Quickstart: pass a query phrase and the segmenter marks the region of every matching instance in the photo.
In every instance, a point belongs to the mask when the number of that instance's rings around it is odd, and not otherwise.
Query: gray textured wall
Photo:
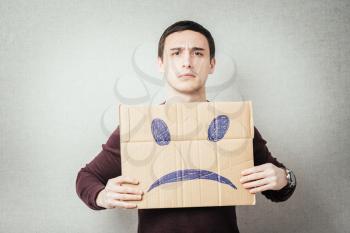
[[[0,232],[50,233],[135,232],[137,219],[135,210],[116,210],[95,212],[87,208],[75,195],[75,179],[78,170],[101,150],[101,145],[118,123],[117,108],[121,95],[126,98],[141,97],[138,101],[155,102],[162,100],[161,87],[147,82],[143,86],[140,77],[147,75],[160,79],[156,66],[156,47],[159,36],[166,27],[177,20],[192,19],[204,25],[212,32],[218,47],[218,66],[208,85],[218,85],[228,78],[233,81],[227,89],[217,89],[210,93],[210,100],[253,100],[255,123],[260,130],[274,156],[294,170],[299,181],[295,195],[287,202],[278,204],[269,202],[259,194],[256,207],[238,207],[239,226],[242,232],[349,232],[350,207],[349,160],[350,113],[348,101],[350,96],[350,6],[349,1],[154,1],[36,1],[0,0],[0,148],[1,152],[0,163]]]

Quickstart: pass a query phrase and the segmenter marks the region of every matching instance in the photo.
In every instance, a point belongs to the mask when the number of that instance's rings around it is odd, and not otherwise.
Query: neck
[[[182,93],[177,91],[173,89],[168,85],[166,85],[166,103],[172,103],[191,102],[203,102],[207,101],[205,87],[199,90],[189,93]]]

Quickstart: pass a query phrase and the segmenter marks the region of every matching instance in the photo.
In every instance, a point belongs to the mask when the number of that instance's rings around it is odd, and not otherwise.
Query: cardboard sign
[[[255,205],[255,195],[249,193],[239,182],[241,170],[254,166],[253,157],[253,145],[254,129],[251,102],[200,102],[168,104],[153,106],[136,106],[120,105],[121,158],[122,162],[122,175],[137,178],[140,182],[139,187],[145,192],[142,201],[131,201],[137,204],[139,209],[153,208],[197,207],[204,206]]]

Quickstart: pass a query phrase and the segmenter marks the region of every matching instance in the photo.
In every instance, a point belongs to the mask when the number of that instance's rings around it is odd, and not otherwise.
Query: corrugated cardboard
[[[251,101],[245,102],[200,102],[168,104],[153,106],[136,106],[120,105],[119,111],[120,117],[122,175],[133,177],[140,181],[139,188],[145,191],[142,201],[134,201],[140,209],[153,208],[195,207],[206,206],[255,205],[255,195],[249,193],[239,182],[241,170],[254,166],[252,141],[254,136],[254,128]]]

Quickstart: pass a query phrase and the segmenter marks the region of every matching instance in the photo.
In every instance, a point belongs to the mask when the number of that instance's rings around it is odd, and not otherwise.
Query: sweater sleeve
[[[99,192],[104,188],[106,184],[109,179],[114,178],[121,175],[120,147],[120,137],[119,126],[112,134],[109,138],[105,144],[102,144],[102,151],[89,163],[79,171],[76,180],[76,191],[78,195],[85,204],[92,209],[97,210],[105,209],[96,204],[96,199]]]
[[[267,163],[271,163],[281,168],[285,168],[285,166],[272,156],[266,145],[267,142],[263,139],[259,131],[254,126],[253,152],[254,154],[254,165],[256,166],[261,165]],[[281,202],[287,200],[293,193],[295,189],[295,187],[291,189],[287,187],[285,187],[280,190],[268,190],[261,192],[264,196],[272,201],[277,202]]]

